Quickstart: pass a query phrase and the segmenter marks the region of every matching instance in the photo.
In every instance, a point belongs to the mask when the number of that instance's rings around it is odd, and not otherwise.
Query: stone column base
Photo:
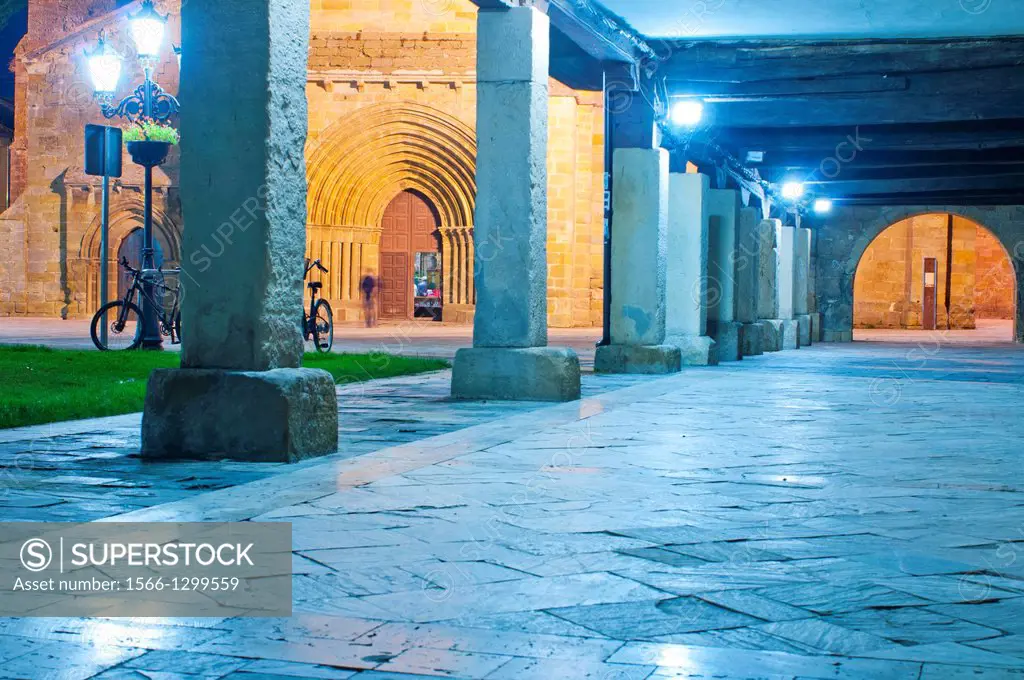
[[[788,350],[799,349],[799,326],[796,319],[784,319],[782,330],[782,350]]]
[[[765,319],[760,321],[763,329],[762,342],[762,348],[764,352],[777,352],[783,350],[783,321],[776,319]]]
[[[742,339],[743,325],[737,322],[714,321],[709,323],[709,335],[713,337],[717,346],[717,353],[719,362],[729,362],[742,360]]]
[[[819,312],[810,314],[811,322],[811,333],[812,343],[818,342],[822,342],[821,316]]]
[[[741,350],[744,356],[758,356],[763,354],[763,339],[764,331],[762,322],[743,323],[743,328],[741,334]]]
[[[453,366],[451,393],[454,398],[489,400],[557,401],[577,400],[581,397],[580,366],[578,357],[572,349],[551,347],[527,348],[464,348],[457,352]]]
[[[598,346],[595,355],[595,371],[599,373],[638,374],[661,374],[674,373],[681,370],[681,353],[679,347],[666,345],[649,346],[629,345]]]
[[[165,369],[153,371],[148,381],[142,425],[142,457],[146,459],[186,459],[291,462],[335,452],[338,448],[338,414],[334,380],[326,371],[300,368],[252,372],[211,369]]]
[[[704,366],[715,365],[719,363],[718,358],[717,345],[713,339],[707,336],[673,336],[666,339],[665,343],[679,348],[681,355],[681,364],[685,366]]]
[[[798,326],[798,338],[799,346],[802,347],[810,346],[812,343],[812,331],[811,327],[812,323],[810,314],[805,314],[803,315],[797,315],[796,319]]]
[[[852,330],[848,331],[840,331],[826,330],[822,329],[822,342],[839,342],[841,343],[852,342],[853,338],[853,334]]]

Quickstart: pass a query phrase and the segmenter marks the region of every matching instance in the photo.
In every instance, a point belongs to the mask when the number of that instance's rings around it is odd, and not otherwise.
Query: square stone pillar
[[[778,247],[778,270],[777,279],[779,303],[779,317],[783,323],[782,349],[799,349],[799,337],[794,305],[796,276],[796,226],[779,226],[777,239]]]
[[[708,177],[700,174],[671,173],[669,181],[669,202],[666,283],[666,343],[680,347],[683,365],[714,365],[718,363],[715,341],[707,335],[707,320],[709,236],[708,194],[710,190]]]
[[[182,13],[183,74],[181,90],[181,197],[185,228],[183,248],[182,369],[155,371],[148,383],[142,429],[142,455],[146,458],[195,458],[290,461],[337,450],[338,415],[334,381],[326,371],[299,368],[303,351],[300,323],[303,306],[303,271],[306,236],[306,184],[304,154],[307,128],[306,81],[309,26],[309,5],[286,0],[220,0],[214,3],[184,3]]]
[[[547,16],[532,6],[507,9],[478,11],[477,43],[477,201],[474,227],[476,303],[473,348],[458,350],[453,367],[452,395],[457,398],[561,401],[580,398],[580,360],[571,349],[547,348],[547,184],[549,22]]]
[[[816,287],[818,259],[816,254],[817,242],[817,234],[816,230],[811,230],[811,241],[810,250],[808,284],[808,307],[811,320],[811,337],[812,343],[822,341],[821,315],[818,310]]]
[[[666,266],[669,159],[665,149],[616,149],[613,159],[614,189],[613,195],[614,235],[612,250],[611,345],[597,347],[594,369],[599,372],[658,374],[680,371],[681,354],[678,347],[665,344]]]
[[[739,192],[734,190],[719,190],[711,189],[708,194],[709,230],[708,323],[708,333],[716,342],[719,362],[742,360],[742,325],[736,321],[736,275],[737,241],[740,205]]]
[[[794,314],[798,324],[798,338],[800,346],[810,346],[812,342],[812,321],[810,313],[809,289],[811,273],[810,265],[811,245],[811,229],[797,227],[795,231],[795,268],[794,291]]]
[[[762,323],[762,349],[766,352],[781,351],[782,345],[783,323],[780,318],[779,307],[778,275],[779,271],[778,256],[778,239],[782,221],[775,219],[765,219],[758,224],[760,262],[759,260],[757,314]]]
[[[744,325],[741,334],[741,350],[744,356],[754,356],[762,354],[763,325],[759,320],[757,312],[759,290],[760,242],[759,230],[760,212],[756,207],[741,208],[737,234],[737,246],[735,262],[736,278],[736,321]]]

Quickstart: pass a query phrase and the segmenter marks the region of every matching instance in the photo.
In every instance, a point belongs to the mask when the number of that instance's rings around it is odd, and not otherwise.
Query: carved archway
[[[349,226],[378,226],[390,200],[402,191],[413,190],[423,194],[437,208],[442,227],[472,226],[475,198],[475,171],[476,147],[474,130],[455,117],[433,108],[417,104],[401,103],[366,107],[334,123],[316,140],[310,140],[313,147],[308,159],[308,216],[310,225]]]
[[[440,237],[445,320],[469,321],[474,303],[472,229],[475,201],[476,143],[474,130],[456,117],[431,107],[409,102],[368,106],[340,119],[311,141],[307,157],[308,193],[308,254],[332,260],[335,272],[326,283],[324,294],[339,303],[335,306],[350,309],[358,296],[358,282],[363,271],[380,271],[380,240],[384,213],[391,201],[404,192],[418,193],[436,209]]]
[[[117,261],[117,254],[121,245],[130,234],[144,225],[144,205],[141,198],[125,197],[112,203],[110,209],[108,244],[108,295],[116,295],[119,275]],[[83,236],[79,251],[79,260],[86,265],[86,298],[89,310],[99,307],[101,217],[97,215]],[[182,228],[166,213],[154,206],[153,211],[154,236],[163,247],[163,265],[165,269],[179,266],[181,261]]]

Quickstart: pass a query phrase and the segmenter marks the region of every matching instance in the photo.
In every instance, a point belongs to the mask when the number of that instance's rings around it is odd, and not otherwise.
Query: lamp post
[[[144,82],[130,94],[114,106],[113,99],[121,68],[120,55],[101,37],[99,46],[89,57],[89,69],[102,113],[106,119],[120,118],[136,123],[145,120],[165,122],[179,111],[178,100],[153,81],[153,67],[159,57],[167,19],[156,12],[152,0],[144,0],[141,10],[129,19],[130,31],[145,74]],[[144,195],[144,232],[141,267],[144,271],[142,304],[143,348],[154,349],[163,348],[155,305],[153,275],[155,267],[152,216],[152,168],[164,159],[143,163],[134,160],[144,167],[145,178]]]

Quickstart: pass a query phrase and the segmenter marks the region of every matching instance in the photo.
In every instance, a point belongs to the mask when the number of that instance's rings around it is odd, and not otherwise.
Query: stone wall
[[[416,189],[439,210],[447,320],[470,322],[474,304],[472,221],[474,197],[476,89],[475,85],[476,9],[471,0],[311,0],[311,40],[308,78],[309,136],[306,152],[310,178],[308,255],[322,258],[333,273],[325,279],[325,292],[342,319],[356,319],[361,314],[354,283],[365,269],[377,269],[382,211],[401,190]],[[124,33],[124,15],[135,11],[134,4],[109,12],[113,0],[30,0],[30,30],[14,62],[17,76],[17,125],[12,172],[17,203],[0,216],[0,314],[87,316],[95,306],[93,289],[99,264],[91,250],[99,204],[98,183],[81,175],[82,125],[100,121],[81,56],[103,29],[126,56],[120,98],[142,73],[132,71],[134,50]],[[552,81],[549,169],[549,323],[554,327],[593,326],[601,323],[603,122],[600,92],[577,92]],[[182,223],[177,195],[177,161],[171,157],[156,202],[170,247],[179,242]],[[111,236],[111,258],[121,237],[131,231],[139,192],[130,177],[116,189],[111,209],[125,233]],[[155,77],[171,92],[177,92],[177,68],[169,47]],[[180,33],[177,0],[163,0],[160,10],[171,14],[167,40],[176,44]],[[175,252],[171,263],[190,255]]]
[[[16,50],[15,62],[16,84],[16,127],[12,153],[12,205],[0,215],[0,315],[21,314],[68,317],[90,316],[98,302],[100,180],[83,174],[83,125],[101,120],[84,67],[84,50],[94,44],[101,28],[124,55],[129,53],[131,43],[125,23],[108,17],[121,17],[129,8],[108,12],[113,3],[103,0],[48,0],[30,3],[29,32]],[[110,255],[112,263],[121,240],[142,224],[142,173],[125,155],[125,177],[115,181],[111,199],[111,224]],[[165,244],[165,266],[178,263],[181,223],[176,187],[176,153],[169,164],[155,175],[154,211],[157,235]],[[177,90],[177,70],[171,50],[155,70],[155,78],[173,92]],[[127,82],[141,82],[143,75],[135,60],[125,58],[120,97],[128,94]],[[116,267],[111,266],[111,281],[116,291]],[[172,17],[169,32],[178,34],[177,23]]]
[[[954,215],[982,226],[989,230],[1010,259],[1012,264],[1004,265],[1000,275],[1003,290],[1010,285],[1016,300],[1024,288],[1024,206],[929,206],[901,207],[838,207],[829,217],[816,220],[815,257],[815,288],[818,310],[822,316],[823,339],[827,341],[851,341],[854,323],[854,282],[859,264],[873,241],[888,228],[910,218],[933,213]],[[1024,343],[1024,315],[1019,304],[1013,312],[1015,323],[1015,339]],[[962,280],[959,284],[966,295],[968,287]],[[1007,276],[1006,267],[1013,268],[1013,276]],[[945,300],[940,295],[940,308]],[[919,275],[915,268],[911,277]]]
[[[854,300],[854,328],[920,328],[922,324],[924,283],[922,270],[925,258],[936,258],[938,266],[938,326],[942,328],[971,329],[976,327],[976,318],[1012,319],[1013,303],[1012,268],[1004,250],[986,229],[962,217],[953,217],[952,260],[950,276],[950,312],[947,326],[945,299],[946,288],[948,215],[930,214],[913,217],[888,227],[870,245],[864,253],[856,273]]]
[[[975,288],[975,316],[980,319],[1013,319],[1016,302],[1013,265],[1006,251],[996,237],[987,230],[979,227],[975,244],[976,259]]]

